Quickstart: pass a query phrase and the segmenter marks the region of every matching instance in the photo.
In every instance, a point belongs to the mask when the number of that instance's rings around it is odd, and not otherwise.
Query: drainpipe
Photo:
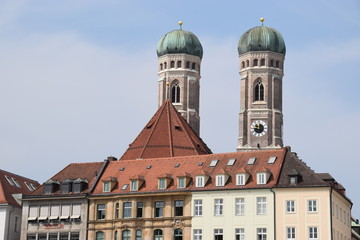
[[[331,186],[330,191],[330,227],[331,227],[330,231],[331,239],[333,239],[333,230],[332,232],[333,228],[333,220],[332,205],[333,205],[332,200],[332,193],[333,189]]]
[[[10,225],[11,225],[10,222],[11,217],[11,213],[14,212],[14,208],[15,207],[11,206],[12,210],[9,211],[9,214],[7,224],[8,222],[7,229],[7,233],[5,239],[9,239]]]
[[[274,190],[273,189],[272,187],[270,190],[273,194],[274,198],[273,197],[274,201],[274,205],[273,207],[274,211],[274,238],[272,239],[276,240],[276,194]]]

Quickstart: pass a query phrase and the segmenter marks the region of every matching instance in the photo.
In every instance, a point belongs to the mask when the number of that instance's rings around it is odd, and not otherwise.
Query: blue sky
[[[111,154],[119,158],[157,109],[157,66],[156,43],[166,33],[177,28],[179,19],[184,22],[183,29],[191,31],[197,35],[204,48],[202,67],[200,115],[201,119],[201,137],[214,152],[234,152],[237,144],[239,103],[239,62],[237,52],[237,43],[242,33],[260,24],[259,18],[264,17],[266,26],[274,27],[282,33],[287,47],[283,84],[284,142],[317,172],[328,172],[344,185],[354,204],[352,216],[360,218],[360,193],[357,187],[359,180],[360,159],[357,149],[359,145],[360,99],[359,89],[360,37],[360,4],[359,0],[339,1],[328,0],[310,1],[221,1],[109,1],[30,1],[6,0],[0,2],[0,162],[0,168],[44,182],[69,163],[101,161]]]

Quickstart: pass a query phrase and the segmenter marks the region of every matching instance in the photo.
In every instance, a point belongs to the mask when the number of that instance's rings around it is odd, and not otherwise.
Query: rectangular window
[[[160,178],[158,181],[158,188],[161,189],[166,189],[166,179],[164,178]]]
[[[309,240],[317,240],[318,238],[318,228],[316,227],[309,227]]]
[[[42,221],[47,220],[49,212],[49,206],[45,205],[41,205],[43,206],[40,206],[40,215],[38,219],[40,220],[38,221]]]
[[[131,202],[124,202],[123,205],[123,218],[131,218],[131,214],[132,204]]]
[[[180,200],[176,200],[178,201],[175,201],[174,206],[175,204],[174,208],[175,206],[175,216],[183,216],[183,211],[184,201]]]
[[[143,216],[143,202],[137,202],[137,210],[136,215],[137,213],[136,217],[138,218],[142,218]]]
[[[238,215],[244,215],[245,211],[245,199],[243,198],[236,198],[235,201],[235,214]]]
[[[308,212],[317,212],[317,201],[315,200],[308,200]]]
[[[237,174],[236,177],[236,185],[245,185],[245,174]]]
[[[200,229],[194,229],[193,231],[194,235],[193,239],[196,240],[202,240],[202,230]]]
[[[235,239],[238,240],[245,240],[245,232],[244,228],[237,228],[239,229],[235,229]]]
[[[294,213],[295,211],[295,201],[293,200],[287,200],[286,203],[286,212],[289,213]]]
[[[58,240],[58,234],[56,233],[49,233],[49,240]]]
[[[194,200],[194,216],[202,216],[202,208],[203,208],[202,204],[202,200],[200,199],[198,200]]]
[[[60,233],[60,240],[69,240],[69,235],[66,231],[66,233]]]
[[[15,217],[14,232],[18,232],[19,230],[19,218],[20,217],[16,216]]]
[[[38,236],[38,240],[46,240],[47,238],[47,234],[45,233],[39,233]]]
[[[196,176],[196,187],[204,187],[204,176]]]
[[[224,175],[217,175],[216,178],[216,186],[224,186]]]
[[[257,240],[267,240],[267,229],[265,228],[257,228]]]
[[[110,192],[110,182],[104,182],[103,185],[103,192]]]
[[[214,229],[214,239],[217,240],[223,240],[223,229]]]
[[[29,214],[28,219],[29,221],[33,221],[37,220],[38,214],[38,206],[30,206],[29,209]]]
[[[131,191],[137,191],[138,189],[138,183],[137,185],[138,181],[136,180],[131,180]]]
[[[119,204],[118,201],[115,205],[115,219],[119,219]]]
[[[28,234],[27,236],[27,240],[36,240],[36,234]]]
[[[297,239],[296,238],[296,231],[294,227],[288,227],[287,230],[287,240]]]
[[[79,232],[71,232],[70,235],[70,240],[79,240]]]
[[[163,201],[156,201],[155,204],[155,217],[163,217],[164,203]]]
[[[59,218],[60,209],[60,205],[51,205],[50,210],[50,215],[49,220],[55,220]]]
[[[81,211],[81,204],[73,204],[72,209],[71,219],[80,219]]]
[[[178,188],[185,188],[185,177],[179,177],[178,180]]]
[[[214,215],[217,216],[222,216],[223,214],[223,199],[215,199],[214,202]]]
[[[70,205],[68,204],[64,204],[66,205],[62,205],[61,208],[61,214],[60,219],[64,220],[69,219],[70,215]]]
[[[257,176],[257,184],[266,184],[266,173],[258,173]]]
[[[97,207],[97,220],[104,220],[105,218],[105,213],[106,215],[105,208],[105,204],[98,204]]]
[[[266,214],[266,197],[257,197],[257,214],[260,215]]]

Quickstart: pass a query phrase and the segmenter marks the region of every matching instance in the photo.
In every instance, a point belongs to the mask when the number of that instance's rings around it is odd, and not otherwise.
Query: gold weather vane
[[[263,17],[261,18],[260,19],[261,23],[262,21],[262,26],[264,26],[264,23],[263,23],[265,19]]]
[[[184,22],[180,21],[178,23],[180,27],[180,30],[182,30],[182,27],[183,23]]]

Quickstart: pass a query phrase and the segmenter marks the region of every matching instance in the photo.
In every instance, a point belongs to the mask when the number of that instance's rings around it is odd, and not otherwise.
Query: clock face
[[[251,132],[254,136],[259,137],[264,136],[266,133],[268,128],[266,122],[265,122],[261,120],[257,120],[253,122],[252,121],[251,128]]]

